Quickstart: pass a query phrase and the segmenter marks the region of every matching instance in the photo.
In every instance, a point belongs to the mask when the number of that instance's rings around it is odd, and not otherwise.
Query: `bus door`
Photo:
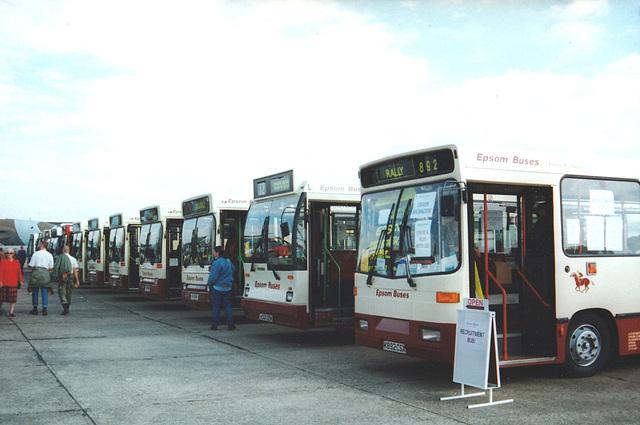
[[[477,297],[489,299],[490,309],[496,313],[499,353],[502,359],[518,356],[554,356],[556,352],[555,325],[555,294],[552,193],[551,187],[496,185],[470,183],[469,188],[473,202],[469,202],[470,235],[470,293]],[[508,340],[506,350],[503,344],[505,332]]]
[[[234,275],[234,280],[231,293],[232,301],[232,306],[239,309],[244,287],[244,277],[242,261],[239,249],[242,236],[242,230],[246,216],[246,211],[237,211],[231,210],[229,211],[221,211],[220,216],[220,231],[221,243],[236,271]]]
[[[167,284],[167,292],[166,296],[169,298],[180,298],[181,294],[181,269],[180,262],[182,253],[181,246],[181,242],[182,220],[175,220],[167,219],[167,270],[166,274]]]
[[[333,318],[332,320],[351,319],[354,305],[353,291],[357,257],[356,247],[358,210],[356,206],[348,206],[334,205],[324,202],[310,202],[310,236],[309,247],[311,251],[309,258],[313,259],[310,274],[309,288],[310,300],[310,318],[312,323],[318,320]]]
[[[128,247],[129,259],[128,263],[129,267],[128,273],[129,279],[129,290],[138,292],[140,280],[139,271],[139,245],[140,225],[134,226],[129,225],[128,234]]]
[[[109,267],[110,262],[109,259],[109,247],[110,229],[106,228],[103,231],[103,240],[101,245],[101,249],[103,253],[102,256],[103,259],[102,264],[103,278],[104,276],[103,282],[98,282],[100,283],[109,284],[109,280],[110,276]]]

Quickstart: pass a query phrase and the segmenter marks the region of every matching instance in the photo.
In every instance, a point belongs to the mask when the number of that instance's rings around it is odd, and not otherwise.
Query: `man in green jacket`
[[[70,306],[73,289],[79,287],[79,280],[77,271],[78,267],[78,263],[76,259],[69,254],[70,250],[68,246],[64,246],[62,253],[56,260],[53,270],[53,275],[58,281],[58,293],[63,309],[62,315],[66,315],[69,314],[69,306]]]

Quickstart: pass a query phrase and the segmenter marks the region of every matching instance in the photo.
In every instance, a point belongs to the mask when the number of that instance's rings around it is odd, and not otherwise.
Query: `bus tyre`
[[[570,323],[566,343],[566,358],[564,366],[566,371],[570,376],[578,378],[591,376],[597,373],[603,369],[607,361],[610,348],[610,337],[609,330],[603,320],[595,314],[585,314],[576,317]]]

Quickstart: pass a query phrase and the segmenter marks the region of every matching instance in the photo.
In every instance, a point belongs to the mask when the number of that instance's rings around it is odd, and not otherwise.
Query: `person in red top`
[[[10,317],[16,317],[14,310],[17,299],[18,288],[22,286],[22,272],[20,266],[20,262],[14,258],[14,253],[13,249],[7,249],[5,253],[6,258],[0,262],[0,308],[3,302],[10,302]]]

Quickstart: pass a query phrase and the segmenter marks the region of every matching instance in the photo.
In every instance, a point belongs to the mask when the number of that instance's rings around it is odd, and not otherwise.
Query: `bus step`
[[[522,334],[518,332],[512,333],[507,333],[507,344],[508,354],[513,355],[521,354],[522,350]],[[498,353],[501,356],[503,352],[503,334],[497,334]]]

